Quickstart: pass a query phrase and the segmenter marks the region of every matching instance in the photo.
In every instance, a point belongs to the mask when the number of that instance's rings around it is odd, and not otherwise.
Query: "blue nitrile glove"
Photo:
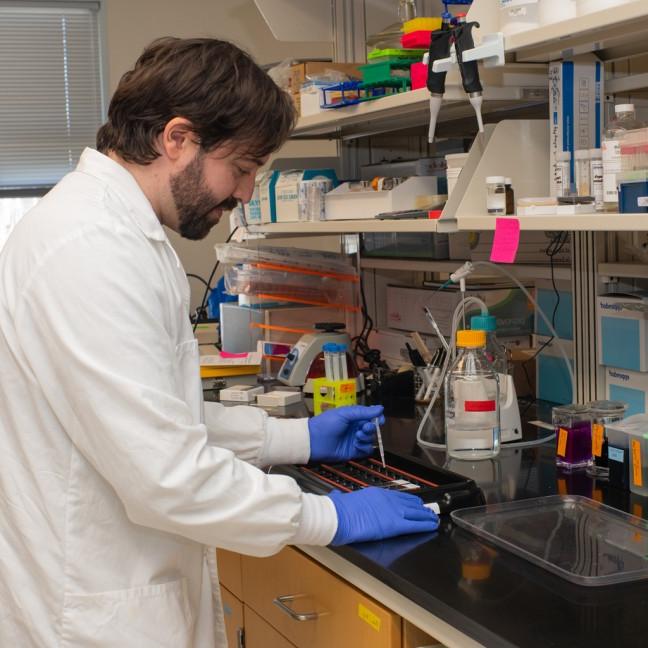
[[[337,408],[328,410],[310,419],[308,423],[310,440],[310,461],[345,461],[369,456],[372,452],[376,429],[372,419],[378,418],[381,425],[385,422],[382,405],[366,407],[357,405]]]
[[[331,543],[335,546],[350,543],[382,539],[404,534],[435,531],[439,525],[439,518],[433,511],[425,507],[423,502],[419,497],[401,492],[391,491],[375,487],[371,487],[349,493],[345,493],[335,490],[328,495],[334,503],[338,517],[338,529]]]

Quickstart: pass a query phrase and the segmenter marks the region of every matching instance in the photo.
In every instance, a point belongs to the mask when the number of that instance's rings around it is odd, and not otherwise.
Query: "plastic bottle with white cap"
[[[619,207],[618,202],[617,176],[621,171],[621,144],[626,131],[641,128],[645,125],[636,119],[635,106],[631,104],[623,104],[615,106],[615,118],[608,126],[602,144],[602,150],[604,181],[604,210],[610,212],[618,212]]]

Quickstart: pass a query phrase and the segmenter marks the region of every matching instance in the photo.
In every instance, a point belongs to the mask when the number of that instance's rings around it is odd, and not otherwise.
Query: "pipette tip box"
[[[262,386],[236,385],[231,387],[221,390],[219,396],[221,401],[245,402],[246,403],[252,402],[260,395],[264,393],[264,389]]]

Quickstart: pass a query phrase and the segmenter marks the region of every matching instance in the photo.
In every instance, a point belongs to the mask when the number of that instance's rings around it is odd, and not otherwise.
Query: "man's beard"
[[[209,217],[215,210],[230,211],[236,207],[238,202],[234,197],[230,197],[220,202],[205,185],[203,174],[203,155],[199,152],[193,161],[177,174],[171,177],[170,186],[172,195],[178,215],[178,222],[179,232],[182,237],[192,240],[200,240],[206,237],[214,225],[218,223],[221,217]]]

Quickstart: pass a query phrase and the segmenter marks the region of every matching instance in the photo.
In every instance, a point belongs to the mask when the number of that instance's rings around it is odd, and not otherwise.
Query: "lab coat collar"
[[[143,233],[149,238],[158,241],[167,241],[167,236],[149,201],[133,176],[129,171],[107,156],[91,148],[85,148],[81,156],[76,170],[97,178],[108,186],[109,190],[118,194],[127,206],[130,213]]]

